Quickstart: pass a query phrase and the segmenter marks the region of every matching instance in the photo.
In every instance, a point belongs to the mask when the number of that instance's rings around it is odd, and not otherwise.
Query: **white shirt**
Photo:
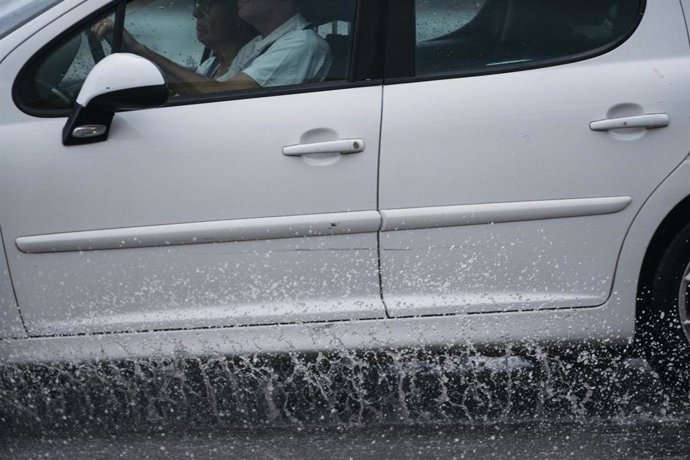
[[[212,56],[202,62],[195,70],[195,72],[201,75],[209,77],[211,73],[215,72],[215,68],[218,68],[218,63],[215,57]],[[216,77],[219,80],[225,74]]]
[[[243,46],[233,61],[226,74],[215,77],[219,81],[226,81],[235,77],[240,73],[244,73],[253,79],[260,87],[287,85],[324,81],[332,62],[330,48],[326,41],[311,29],[306,28],[310,23],[300,14],[296,14],[272,32],[266,37],[258,36]]]

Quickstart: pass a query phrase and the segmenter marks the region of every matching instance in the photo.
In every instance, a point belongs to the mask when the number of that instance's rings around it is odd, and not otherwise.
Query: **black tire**
[[[648,285],[647,292],[642,292],[638,304],[638,331],[637,338],[648,362],[659,375],[662,381],[678,390],[687,392],[690,372],[690,293],[689,282],[684,280],[690,274],[690,224],[685,226],[671,242],[663,253]]]

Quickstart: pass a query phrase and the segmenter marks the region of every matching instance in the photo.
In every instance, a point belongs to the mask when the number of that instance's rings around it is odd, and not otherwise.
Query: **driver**
[[[243,21],[239,19],[237,12],[237,2],[233,0],[194,0],[194,6],[193,15],[196,20],[196,29],[197,39],[212,52],[211,57],[205,61],[194,70],[190,70],[155,52],[138,41],[126,30],[123,31],[123,50],[143,57],[155,63],[165,73],[167,81],[179,94],[200,92],[205,81],[213,81],[222,77],[227,73],[231,63],[243,45],[256,35],[256,30]],[[111,42],[114,25],[112,20],[106,19],[95,24],[91,29],[98,39],[106,38]]]
[[[206,60],[194,71],[186,69],[147,48],[137,41],[127,31],[123,31],[123,45],[125,49],[153,61],[166,73],[171,87],[180,94],[189,94],[216,91],[247,89],[321,81],[325,78],[332,62],[329,45],[309,25],[308,21],[301,15],[295,0],[236,0],[196,0],[194,14],[197,21],[197,38],[214,52],[214,57]],[[105,20],[96,24],[92,29],[98,38],[107,37],[112,34],[113,24],[111,20]],[[247,29],[253,28],[260,33],[247,43]]]

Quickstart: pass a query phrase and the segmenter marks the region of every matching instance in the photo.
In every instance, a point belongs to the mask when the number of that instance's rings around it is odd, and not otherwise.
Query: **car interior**
[[[336,0],[300,0],[298,4],[302,15],[310,22],[310,26],[325,39],[331,50],[333,62],[325,81],[337,81],[347,79],[349,71],[352,45],[352,31],[356,10],[356,4],[354,0],[343,2]],[[205,49],[200,62],[206,60],[211,54],[210,49]]]
[[[298,2],[303,16],[309,21],[317,32],[324,37],[330,47],[333,59],[331,67],[326,79],[327,81],[342,80],[348,76],[352,45],[352,31],[354,24],[357,3],[353,0],[348,1],[328,0],[302,0]]]
[[[593,50],[610,43],[612,37],[623,37],[631,28],[639,9],[638,3],[621,0],[604,1],[598,0],[587,0],[575,2],[567,0],[487,0],[482,9],[463,27],[446,35],[418,43],[416,51],[417,74],[421,74],[473,69],[570,56]]]

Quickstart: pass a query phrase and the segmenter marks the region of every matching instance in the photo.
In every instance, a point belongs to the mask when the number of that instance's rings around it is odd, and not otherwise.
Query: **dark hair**
[[[240,19],[238,13],[237,0],[223,0],[223,3],[230,8],[232,33],[233,38],[245,43],[258,35],[258,31],[252,26]]]
[[[237,0],[193,0],[193,5],[195,12],[200,11],[206,14],[210,12],[210,5],[216,5],[222,7],[223,11],[229,16],[227,32],[231,38],[246,43],[259,33],[251,25],[240,19],[238,13]]]

